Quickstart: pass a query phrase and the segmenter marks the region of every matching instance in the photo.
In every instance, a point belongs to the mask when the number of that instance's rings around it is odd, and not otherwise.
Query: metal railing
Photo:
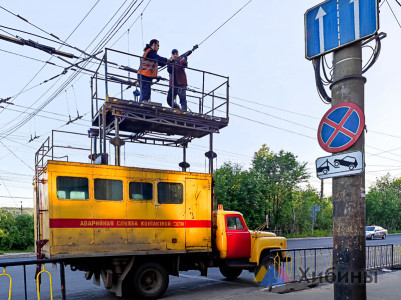
[[[280,278],[283,283],[287,283],[312,280],[326,277],[334,271],[333,266],[333,247],[324,247],[322,248],[308,248],[292,249],[274,250],[270,252],[274,260],[272,269],[276,279]],[[366,246],[366,271],[371,271],[386,268],[390,268],[401,267],[401,245],[388,244],[386,245],[372,245]]]
[[[0,268],[3,268],[3,272],[0,276],[5,276],[9,278],[9,299],[11,299],[13,284],[17,280],[12,281],[12,276],[6,272],[6,268],[19,266],[23,268],[24,282],[24,300],[28,299],[27,294],[27,286],[26,265],[37,265],[37,273],[35,277],[36,283],[37,298],[40,299],[40,292],[41,274],[46,273],[49,275],[50,291],[50,299],[53,299],[53,295],[52,276],[49,272],[45,270],[45,265],[50,263],[54,264],[58,263],[60,266],[60,285],[61,298],[64,300],[66,299],[66,291],[65,276],[64,259],[43,259],[39,260],[24,260],[9,262],[0,262]]]
[[[135,64],[135,68],[140,68],[142,56],[132,54],[112,49],[105,48],[105,53],[94,76],[91,81],[92,111],[92,121],[96,118],[103,103],[110,97],[133,102],[138,102],[139,100],[141,82],[137,78],[137,70],[126,65],[130,60]],[[206,71],[189,67],[185,67],[189,84],[186,88],[186,94],[189,110],[196,113],[208,116],[220,117],[228,119],[229,115],[229,77]],[[152,84],[152,102],[164,102],[170,87],[169,80],[169,74],[162,71],[166,68],[159,68],[159,73],[157,78]],[[100,74],[102,67],[104,67],[104,74]],[[174,81],[172,87],[174,90]]]

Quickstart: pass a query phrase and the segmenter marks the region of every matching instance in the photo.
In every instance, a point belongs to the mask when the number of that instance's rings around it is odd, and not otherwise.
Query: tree
[[[294,205],[294,190],[299,184],[306,181],[310,176],[306,170],[306,163],[301,163],[297,161],[297,157],[290,152],[286,152],[282,150],[277,154],[273,152],[264,144],[261,149],[255,153],[252,163],[252,169],[257,174],[262,186],[261,192],[268,204],[269,216],[271,223],[270,227],[280,228],[287,232],[293,232],[295,228]]]
[[[264,144],[261,149],[255,153],[250,170],[243,170],[238,164],[226,163],[214,173],[214,178],[216,183],[215,190],[215,199],[227,210],[237,210],[242,212],[250,228],[256,227],[264,223],[268,214],[270,222],[270,228],[275,228],[284,230],[284,232],[295,232],[297,227],[297,214],[300,213],[299,208],[301,205],[303,210],[310,209],[302,206],[302,202],[304,198],[302,193],[298,195],[296,191],[297,186],[308,179],[309,175],[306,171],[306,163],[299,163],[296,156],[291,153],[281,150],[278,154],[274,153]],[[319,199],[316,192],[315,196]]]
[[[0,248],[4,250],[24,250],[34,245],[34,223],[33,216],[25,215],[24,214],[14,217],[10,212],[2,211],[0,214]]]
[[[366,214],[367,224],[378,224],[389,229],[399,229],[401,226],[401,179],[392,179],[388,173],[387,175],[380,178],[372,185],[369,192],[366,196]]]
[[[224,163],[225,164],[214,173],[214,177],[216,184],[214,189],[215,193],[215,198],[218,204],[223,204],[224,209],[229,210],[238,210],[243,214],[249,228],[252,229],[264,223],[265,221],[265,204],[260,189],[257,178],[257,174],[253,171],[244,171],[238,164]]]

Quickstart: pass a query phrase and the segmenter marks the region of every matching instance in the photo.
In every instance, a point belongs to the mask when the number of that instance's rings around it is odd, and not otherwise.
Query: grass
[[[31,246],[26,249],[24,250],[10,250],[0,249],[0,255],[2,255],[8,253],[18,253],[33,252],[35,251],[34,246]]]
[[[401,230],[388,230],[389,235],[390,234],[395,233],[401,233]]]

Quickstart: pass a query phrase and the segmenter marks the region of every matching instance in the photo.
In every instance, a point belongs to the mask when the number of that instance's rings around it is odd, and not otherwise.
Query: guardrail
[[[92,120],[96,119],[102,104],[110,97],[129,101],[138,102],[140,93],[138,90],[142,85],[141,80],[137,78],[137,70],[126,65],[127,61],[131,61],[131,63],[140,69],[143,57],[114,49],[106,48],[105,53],[99,64],[95,74],[91,79],[92,110],[91,110]],[[185,88],[187,101],[191,111],[200,114],[226,118],[229,119],[229,77],[203,70],[188,67],[184,67],[188,77],[189,85]],[[158,77],[152,83],[152,102],[156,102],[165,103],[170,86],[168,71],[164,68],[159,68]],[[174,81],[172,81],[172,88],[174,89]]]
[[[282,283],[288,283],[313,280],[321,278],[330,279],[333,275],[335,276],[333,265],[333,247],[324,247],[322,248],[305,248],[293,249],[275,250],[271,252],[272,256],[274,260],[270,266],[270,270],[273,274],[275,281]],[[371,271],[386,268],[390,268],[401,267],[401,245],[387,244],[389,245],[372,245],[366,246],[366,271]]]
[[[0,276],[0,280],[2,279],[1,276],[8,277],[9,281],[9,295],[8,299],[11,299],[13,284],[12,276],[8,273],[6,273],[6,268],[17,266],[23,267],[24,281],[24,292],[25,300],[27,300],[27,288],[26,265],[38,265],[37,273],[35,277],[36,281],[36,286],[37,296],[39,300],[40,300],[40,290],[41,274],[46,272],[49,276],[50,290],[50,299],[53,299],[53,293],[52,278],[51,273],[45,270],[45,265],[50,263],[54,264],[59,262],[60,268],[61,296],[62,300],[66,300],[65,276],[64,259],[42,259],[40,260],[23,260],[11,262],[0,262],[0,268],[3,268],[3,272]]]

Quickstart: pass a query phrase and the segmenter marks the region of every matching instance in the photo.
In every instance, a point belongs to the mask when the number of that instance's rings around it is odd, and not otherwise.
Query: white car
[[[372,225],[370,226],[366,226],[365,231],[365,233],[366,239],[370,239],[379,238],[385,239],[388,233],[387,230],[379,226]]]

